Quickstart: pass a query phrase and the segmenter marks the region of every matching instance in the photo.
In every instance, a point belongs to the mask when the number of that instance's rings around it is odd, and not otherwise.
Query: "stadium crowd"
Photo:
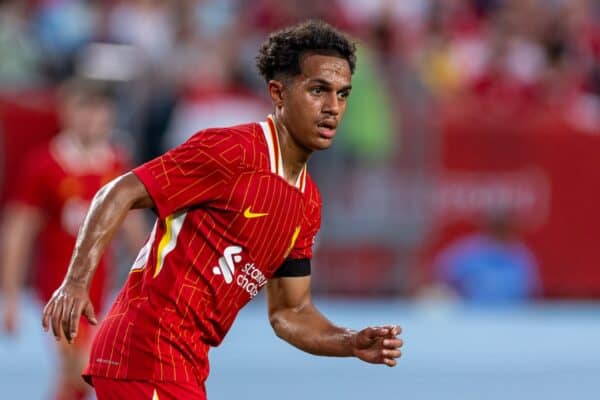
[[[552,122],[560,120],[565,132],[600,133],[600,0],[333,0],[325,2],[316,0],[184,0],[180,1],[140,0],[85,1],[81,0],[4,0],[0,2],[0,96],[4,137],[5,194],[20,154],[40,140],[8,125],[13,104],[34,109],[52,102],[54,87],[73,74],[108,83],[118,103],[117,128],[113,139],[128,148],[136,164],[152,158],[205,127],[260,120],[270,111],[265,90],[254,66],[257,47],[271,30],[306,18],[321,18],[351,33],[359,42],[359,62],[353,83],[357,95],[352,99],[336,145],[328,154],[329,165],[317,156],[311,168],[326,197],[344,197],[325,206],[325,219],[335,220],[322,232],[332,243],[395,236],[387,245],[393,265],[405,265],[387,279],[392,292],[406,292],[406,266],[414,263],[416,250],[424,244],[433,223],[422,203],[413,200],[437,169],[443,114],[468,120],[485,117],[501,128],[517,120],[521,123],[552,116]],[[380,204],[367,221],[348,218],[357,200]],[[400,178],[404,184],[402,193],[387,193],[389,181]],[[322,259],[334,259],[340,250],[332,245]],[[341,174],[350,175],[349,183],[339,184]],[[378,248],[376,260],[389,261]],[[43,129],[37,129],[41,139],[49,134]],[[360,182],[373,190],[358,188]],[[359,222],[362,230],[351,229]],[[368,286],[365,279],[355,282]]]

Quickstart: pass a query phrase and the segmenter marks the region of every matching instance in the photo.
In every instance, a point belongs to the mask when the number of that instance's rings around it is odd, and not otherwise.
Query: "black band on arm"
[[[296,277],[309,276],[311,273],[311,260],[306,258],[302,259],[289,259],[288,257],[276,271],[273,276],[274,278],[283,277]]]

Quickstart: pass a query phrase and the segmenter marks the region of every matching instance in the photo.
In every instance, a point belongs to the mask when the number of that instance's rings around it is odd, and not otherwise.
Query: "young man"
[[[221,342],[241,308],[266,285],[270,321],[276,334],[293,345],[312,354],[332,356],[355,356],[365,361],[395,366],[402,344],[397,326],[369,327],[358,332],[335,326],[322,315],[311,302],[310,283],[311,248],[320,224],[321,201],[317,188],[306,171],[306,163],[313,151],[329,148],[345,110],[355,58],[353,45],[340,33],[324,23],[309,22],[272,34],[258,55],[258,67],[266,80],[275,111],[265,122],[202,131],[180,146],[109,183],[96,195],[79,236],[67,276],[44,310],[43,325],[58,337],[73,341],[82,312],[92,323],[96,322],[88,291],[97,261],[127,212],[133,208],[153,208],[158,216],[156,225],[134,264],[126,284],[96,335],[90,361],[84,375],[94,386],[99,400],[118,398],[141,399],[205,399],[204,383],[208,374],[208,350]]]
[[[113,118],[112,101],[104,88],[96,83],[75,79],[64,84],[59,95],[59,112],[63,130],[47,144],[31,151],[22,162],[15,188],[9,199],[3,218],[3,248],[1,254],[3,305],[3,329],[10,334],[17,330],[20,307],[19,302],[25,278],[29,254],[33,254],[34,273],[33,278],[34,288],[41,301],[47,302],[56,288],[64,278],[79,229],[93,196],[104,185],[124,172],[125,168],[122,155],[109,142],[109,136],[113,128]],[[70,347],[65,341],[58,342],[61,370],[56,390],[56,399],[66,400],[83,399],[90,388],[81,381],[80,373],[88,358],[91,340],[90,327],[86,324],[76,344]],[[96,259],[98,266],[96,278],[90,288],[91,303],[100,310],[107,281],[108,259],[104,257]],[[142,229],[139,225],[138,244],[143,242]]]

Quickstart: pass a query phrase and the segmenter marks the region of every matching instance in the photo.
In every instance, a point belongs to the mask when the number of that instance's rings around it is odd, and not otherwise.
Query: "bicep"
[[[311,281],[310,276],[304,276],[300,277],[282,277],[270,279],[267,284],[267,293],[269,313],[271,316],[279,311],[286,310],[298,310],[311,303],[310,283]]]

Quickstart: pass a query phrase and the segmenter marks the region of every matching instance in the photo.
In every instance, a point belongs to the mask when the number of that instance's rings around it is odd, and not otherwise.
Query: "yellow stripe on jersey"
[[[173,214],[166,217],[165,222],[165,233],[161,239],[158,246],[155,270],[153,277],[155,278],[160,272],[163,266],[165,258],[176,246],[178,237],[184,222],[186,215],[186,211],[179,214]]]
[[[150,400],[160,400],[157,392],[156,389],[154,389],[152,399]]]
[[[298,238],[301,228],[300,224],[299,226],[297,226],[293,234],[290,244],[288,248],[284,254],[284,259],[288,257],[289,254],[292,250]]]

